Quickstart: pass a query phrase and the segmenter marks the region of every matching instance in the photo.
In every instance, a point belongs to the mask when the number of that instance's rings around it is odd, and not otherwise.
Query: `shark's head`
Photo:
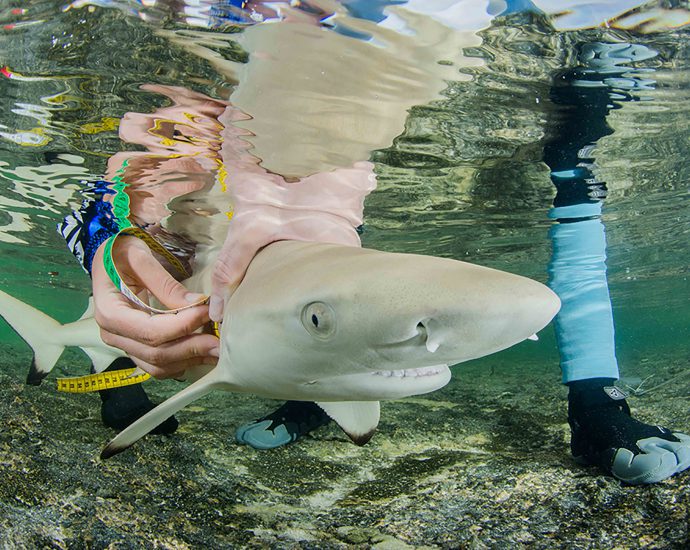
[[[499,351],[530,337],[545,326],[559,309],[559,301],[555,294],[542,284],[523,277],[454,260],[333,245],[284,241],[271,244],[255,257],[243,281],[227,305],[223,327],[220,365],[235,386],[270,397],[316,401],[362,401],[390,399],[426,393],[446,385],[450,378],[448,366]]]

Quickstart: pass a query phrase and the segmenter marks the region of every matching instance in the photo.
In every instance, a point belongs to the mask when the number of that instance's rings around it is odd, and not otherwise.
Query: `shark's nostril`
[[[416,329],[418,335],[426,348],[429,349],[429,344],[428,346],[429,339],[429,335],[427,325],[424,320],[417,322]]]
[[[431,353],[433,353],[439,348],[440,342],[436,341],[429,332],[429,326],[432,322],[431,319],[424,319],[419,321],[416,328],[419,335],[423,338],[424,344],[427,350]],[[433,331],[436,333],[439,331]]]

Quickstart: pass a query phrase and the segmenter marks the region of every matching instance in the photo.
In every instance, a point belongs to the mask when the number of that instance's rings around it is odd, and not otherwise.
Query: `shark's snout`
[[[404,303],[398,304],[390,315],[388,325],[389,335],[385,345],[380,348],[381,356],[388,361],[391,370],[412,368],[416,365],[455,364],[499,351],[529,338],[545,327],[561,307],[558,298],[546,285],[520,276],[468,264],[440,260],[437,266],[427,259],[426,280],[415,276],[404,283],[406,299]],[[430,267],[438,267],[435,272]]]

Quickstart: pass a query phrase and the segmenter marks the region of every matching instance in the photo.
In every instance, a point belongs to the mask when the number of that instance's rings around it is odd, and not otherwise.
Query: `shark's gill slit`
[[[439,342],[430,335],[428,326],[431,320],[428,319],[424,319],[419,321],[416,327],[417,333],[422,339],[426,348],[430,353],[434,353],[439,347]]]

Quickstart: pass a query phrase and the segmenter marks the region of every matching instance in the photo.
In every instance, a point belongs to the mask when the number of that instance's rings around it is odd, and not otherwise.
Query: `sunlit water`
[[[291,177],[369,159],[375,160],[379,186],[366,202],[365,246],[453,257],[505,269],[543,280],[550,253],[547,212],[554,194],[539,146],[552,109],[547,94],[554,71],[576,65],[577,44],[590,41],[631,42],[645,45],[661,53],[640,65],[652,70],[657,85],[643,94],[649,101],[624,104],[607,119],[616,133],[600,140],[597,152],[598,172],[609,188],[604,217],[608,238],[609,278],[617,324],[619,354],[632,361],[656,350],[688,350],[688,225],[687,192],[688,45],[682,10],[627,12],[625,3],[593,15],[576,11],[556,19],[525,13],[492,20],[475,2],[468,2],[465,28],[450,30],[437,18],[408,13],[410,29],[392,30],[341,11],[336,19],[338,32],[299,21],[266,40],[254,26],[251,35],[226,19],[199,20],[174,8],[129,2],[75,2],[70,10],[58,2],[30,2],[21,9],[3,11],[2,49],[7,72],[2,79],[0,242],[3,261],[1,288],[67,321],[80,313],[90,285],[55,231],[56,223],[81,201],[81,181],[105,174],[107,159],[118,151],[137,148],[118,139],[117,126],[125,112],[147,113],[169,101],[161,95],[140,90],[145,83],[184,86],[222,100],[229,98],[251,115],[254,151],[267,168]],[[252,48],[264,50],[282,42],[271,59],[247,64]],[[548,338],[528,351],[555,359]],[[562,30],[593,25],[599,18],[614,17],[610,28]],[[242,78],[254,79],[256,87],[237,87]],[[313,65],[305,74],[290,74],[291,69]],[[289,10],[288,17],[309,19],[298,10]],[[386,65],[386,78],[377,78],[376,70]],[[289,60],[298,54],[304,59],[296,65]],[[13,339],[3,324],[3,339]],[[439,48],[441,34],[450,44]]]
[[[507,2],[419,0],[377,11],[384,2],[295,2],[281,13],[243,13],[226,2],[206,0],[44,0],[0,3],[0,289],[65,322],[79,318],[86,306],[91,284],[55,228],[82,201],[83,181],[113,176],[125,158],[132,160],[146,191],[170,199],[186,187],[198,190],[191,201],[171,201],[168,222],[189,236],[204,239],[205,215],[228,207],[204,197],[224,180],[212,151],[218,144],[218,119],[211,116],[188,125],[192,140],[171,134],[162,114],[175,105],[170,87],[176,87],[178,104],[194,90],[217,107],[227,100],[246,116],[236,125],[254,133],[244,136],[264,169],[292,178],[372,160],[379,185],[366,199],[363,244],[371,248],[444,256],[482,264],[545,281],[552,252],[547,214],[556,195],[542,151],[558,117],[550,95],[555,74],[577,66],[582,43],[634,43],[658,54],[634,64],[633,78],[655,80],[608,115],[612,133],[597,141],[595,175],[609,187],[603,211],[618,357],[626,385],[657,389],[631,403],[643,419],[688,431],[690,291],[688,118],[690,114],[688,11],[682,2],[641,3],[633,0],[536,2],[544,12],[524,11],[529,2],[509,2],[518,12],[499,16]],[[151,438],[113,460],[98,461],[98,450],[113,432],[100,424],[98,397],[57,393],[53,374],[39,387],[24,386],[30,359],[29,347],[0,319],[0,411],[0,547],[273,547],[288,548],[401,547],[401,541],[440,548],[573,547],[687,547],[688,472],[652,487],[632,488],[573,463],[568,454],[565,390],[559,386],[559,357],[552,328],[542,331],[539,339],[455,369],[451,384],[434,394],[384,404],[379,432],[367,447],[355,447],[333,427],[271,453],[236,445],[232,430],[274,406],[251,396],[214,394],[180,414],[180,429],[173,438]],[[87,374],[88,358],[73,350],[58,363],[58,376]],[[179,383],[147,383],[157,401],[177,391]],[[144,213],[154,222],[164,206],[155,199]],[[138,123],[150,116],[160,121],[154,133]],[[418,12],[424,4],[439,13],[432,17]]]

